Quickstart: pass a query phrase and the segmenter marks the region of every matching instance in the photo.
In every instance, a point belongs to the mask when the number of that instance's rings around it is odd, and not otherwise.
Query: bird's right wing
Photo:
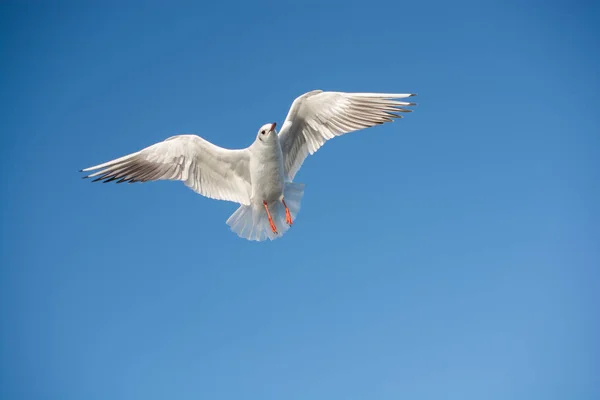
[[[401,117],[399,113],[411,111],[403,107],[414,105],[413,102],[398,101],[415,95],[413,94],[359,93],[331,92],[324,92],[320,90],[314,90],[300,96],[294,100],[279,134],[279,138],[283,152],[285,175],[287,180],[291,181],[309,154],[314,154],[328,139],[348,133],[388,122]]]
[[[247,149],[239,150],[228,150],[215,145],[196,135],[177,135],[139,151],[105,163],[81,170],[88,171],[100,170],[85,177],[100,181],[108,182],[118,180],[117,183],[127,182],[131,183],[161,180],[180,180],[197,193],[212,199],[231,201],[246,205],[250,205],[251,186],[249,172],[249,153]]]

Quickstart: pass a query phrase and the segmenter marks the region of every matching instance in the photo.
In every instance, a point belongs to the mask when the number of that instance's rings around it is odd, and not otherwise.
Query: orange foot
[[[269,223],[273,233],[276,234],[278,234],[278,232],[272,218],[266,201],[263,201],[263,204],[265,209],[267,213]]]
[[[284,199],[282,199],[282,202],[285,208],[286,218],[286,223],[291,226],[293,223],[292,219],[291,214],[288,207],[287,206]]]

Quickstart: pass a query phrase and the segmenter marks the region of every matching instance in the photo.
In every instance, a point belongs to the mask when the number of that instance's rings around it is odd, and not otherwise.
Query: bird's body
[[[246,149],[228,150],[217,146],[196,135],[178,135],[129,155],[83,170],[84,171],[99,170],[84,178],[96,177],[94,181],[141,182],[156,180],[180,180],[196,192],[210,198],[236,202],[241,205],[226,222],[241,238],[260,241],[279,237],[288,230],[297,216],[304,190],[303,184],[293,182],[294,177],[306,157],[316,151],[329,139],[350,132],[389,122],[401,116],[396,113],[411,111],[401,107],[415,104],[397,100],[414,94],[392,94],[325,92],[318,90],[301,95],[294,102],[278,135],[275,123],[264,124],[260,129],[254,142]]]
[[[284,188],[284,175],[283,156],[277,133],[271,135],[265,139],[259,138],[248,148],[252,155],[249,166],[252,189],[251,200],[253,204],[257,204],[262,206],[263,201],[271,202],[281,200]],[[267,129],[266,126],[261,129]]]

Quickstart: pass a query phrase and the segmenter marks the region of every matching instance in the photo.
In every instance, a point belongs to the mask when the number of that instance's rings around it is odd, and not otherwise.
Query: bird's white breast
[[[250,173],[252,184],[252,194],[251,198],[253,203],[260,204],[264,201],[270,202],[280,200],[283,194],[284,184],[284,176],[283,157],[277,134],[273,132],[274,138],[264,143],[256,143],[252,150],[252,156],[250,160]]]

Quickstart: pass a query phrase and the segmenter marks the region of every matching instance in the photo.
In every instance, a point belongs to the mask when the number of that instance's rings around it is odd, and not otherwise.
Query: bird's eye
[[[264,135],[266,132],[265,130],[262,130],[261,133],[262,134]]]

